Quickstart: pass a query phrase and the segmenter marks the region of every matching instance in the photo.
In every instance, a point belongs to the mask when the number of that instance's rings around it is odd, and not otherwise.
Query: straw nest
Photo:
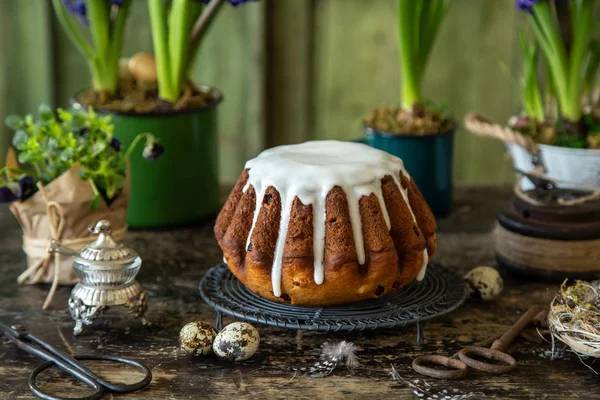
[[[581,356],[600,357],[600,312],[599,305],[600,281],[589,282],[579,281],[568,285],[566,279],[561,286],[560,290],[552,302],[548,316],[548,323],[553,336],[566,344],[574,351]]]

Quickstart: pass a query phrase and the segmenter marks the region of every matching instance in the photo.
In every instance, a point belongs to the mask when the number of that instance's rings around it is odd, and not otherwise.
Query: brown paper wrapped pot
[[[53,235],[51,224],[52,219],[48,213],[48,202],[55,202],[62,210],[64,217],[62,233],[59,239],[61,243],[77,251],[92,242],[95,238],[88,230],[88,226],[93,224],[102,219],[108,219],[114,228],[116,240],[122,240],[127,228],[125,223],[129,196],[129,178],[120,194],[108,206],[103,198],[95,211],[90,209],[95,196],[90,182],[82,180],[78,174],[80,167],[76,165],[48,184],[43,189],[24,201],[12,203],[10,208],[23,229],[23,249],[27,255],[28,269],[38,264],[43,258],[47,257],[46,249]],[[49,262],[29,274],[26,279],[20,279],[25,283],[51,283],[54,278],[54,257]],[[58,284],[75,284],[77,280],[72,268],[72,257],[60,256]]]

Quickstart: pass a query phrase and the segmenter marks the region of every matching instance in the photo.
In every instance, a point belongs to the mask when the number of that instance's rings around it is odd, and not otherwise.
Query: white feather
[[[327,358],[335,359],[339,362],[345,361],[347,367],[353,368],[359,365],[359,359],[355,354],[356,346],[351,342],[342,341],[338,343],[327,343],[323,344],[322,351],[322,356],[329,357]]]

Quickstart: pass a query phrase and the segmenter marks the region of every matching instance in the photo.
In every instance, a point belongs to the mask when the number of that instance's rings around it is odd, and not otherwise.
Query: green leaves
[[[586,139],[574,134],[562,133],[564,134],[559,134],[553,143],[553,145],[558,146],[573,148],[586,148],[588,144]]]
[[[200,1],[196,0],[148,0],[154,51],[156,62],[159,92],[159,98],[174,104],[179,98],[189,77],[191,66],[196,55],[203,35],[211,24],[225,0]],[[241,4],[246,1],[229,1],[233,4]]]
[[[97,195],[93,206],[97,207],[103,196],[108,202],[118,195],[124,186],[126,156],[109,146],[112,139],[113,125],[110,117],[96,114],[93,110],[71,112],[60,108],[56,113],[47,104],[39,107],[37,121],[31,114],[24,117],[11,116],[6,119],[6,124],[15,131],[12,143],[18,153],[18,160],[31,176],[47,184],[77,164],[81,164],[81,178],[91,182]]]
[[[560,27],[556,20],[555,13],[550,2],[541,1],[533,5],[533,12],[529,17],[530,25],[543,52],[549,68],[562,116],[573,122],[577,121],[582,117],[581,96],[584,88],[586,69],[589,65],[589,53],[594,50],[590,43],[594,27],[594,18],[595,0],[576,0],[569,3],[572,30],[571,34],[572,38],[571,43],[566,44],[561,34]]]
[[[126,182],[126,161],[140,141],[146,139],[146,145],[159,146],[156,138],[148,133],[139,134],[125,153],[121,152],[120,142],[112,136],[114,126],[110,117],[95,113],[91,108],[86,111],[78,110],[70,111],[59,109],[55,113],[47,105],[42,105],[39,109],[37,121],[31,114],[24,117],[13,116],[6,118],[6,124],[15,131],[13,138],[13,145],[18,152],[18,161],[24,167],[19,172],[45,184],[49,183],[77,164],[80,166],[79,175],[82,180],[89,181],[95,194],[91,209],[96,209],[103,198],[108,203],[118,196]],[[13,171],[5,168],[7,184],[15,184]],[[161,151],[156,153],[154,159],[165,149],[160,146]]]
[[[24,149],[27,144],[28,140],[28,136],[26,132],[22,130],[18,129],[19,130],[16,130],[14,134],[12,143],[14,147],[18,150],[20,150]]]
[[[60,159],[61,161],[66,163],[74,157],[75,153],[75,149],[71,148],[66,148],[60,155]]]
[[[413,104],[422,102],[421,89],[423,77],[429,58],[430,53],[451,0],[429,0],[425,1],[405,0],[397,0],[397,9],[402,81],[401,101],[404,108],[409,109]]]
[[[539,48],[536,42],[527,40],[521,31],[519,38],[524,65],[523,70],[523,75],[521,81],[521,102],[528,117],[535,121],[544,121],[545,115],[538,75],[538,58]]]
[[[40,119],[45,122],[49,122],[54,119],[54,114],[50,107],[46,104],[42,104],[41,106],[40,104],[38,111]]]
[[[132,0],[122,0],[118,3],[105,0],[87,0],[84,5],[83,12],[76,12],[71,16],[64,1],[58,0],[52,0],[52,4],[58,20],[67,36],[78,50],[87,60],[91,72],[94,89],[107,91],[113,93],[117,88],[119,59],[121,51],[125,26]],[[84,34],[80,29],[84,26],[76,20],[82,17],[90,22],[87,25],[90,35]],[[89,35],[92,40],[87,39]]]
[[[22,127],[24,122],[23,121],[22,117],[18,115],[8,115],[5,120],[5,124],[12,130],[16,130],[21,128]]]
[[[590,43],[589,49],[585,63],[584,71],[584,86],[589,98],[590,104],[592,100],[593,89],[596,83],[597,78],[597,74],[600,66],[600,41],[596,40],[592,40]]]
[[[94,194],[95,195],[91,205],[91,210],[94,211],[97,209],[100,204],[101,198],[102,198],[101,194],[93,180],[90,180],[91,184]]]

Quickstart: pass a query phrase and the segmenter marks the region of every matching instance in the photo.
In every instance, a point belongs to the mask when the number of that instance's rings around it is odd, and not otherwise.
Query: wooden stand
[[[546,199],[548,205],[537,206],[515,197],[498,216],[498,225],[496,229],[496,254],[500,264],[525,277],[551,281],[561,281],[566,278],[595,279],[600,278],[600,200],[593,201],[571,206],[563,206],[550,199]],[[585,193],[571,190],[554,189],[552,196],[560,197],[579,196]],[[548,194],[536,189],[526,194],[535,197]]]

